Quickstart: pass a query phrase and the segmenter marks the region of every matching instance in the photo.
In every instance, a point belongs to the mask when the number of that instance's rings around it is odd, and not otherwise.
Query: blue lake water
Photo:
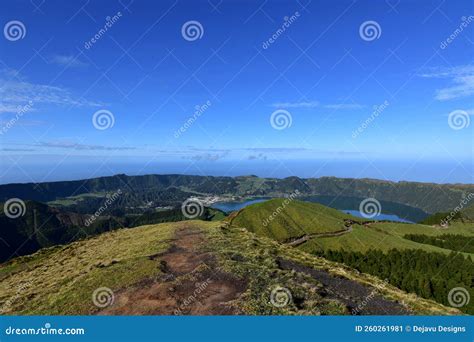
[[[221,210],[227,213],[234,212],[232,211],[237,211],[249,205],[261,202],[268,200],[268,198],[256,198],[258,199],[254,199],[242,201],[218,202],[210,206],[214,208]]]
[[[346,213],[351,215],[369,220],[388,220],[392,221],[410,223],[415,223],[408,220],[403,219],[396,215],[392,214],[384,214],[382,213],[371,218],[367,218],[362,215],[360,211],[356,210],[340,210]]]
[[[232,211],[237,211],[247,206],[257,203],[264,202],[270,198],[256,198],[258,199],[253,199],[241,201],[234,201],[220,202],[214,203],[211,207],[221,210],[227,213],[234,212]],[[346,213],[351,215],[369,220],[386,220],[398,222],[412,223],[414,222],[401,218],[394,214],[384,214],[382,213],[374,217],[369,219],[364,217],[358,210],[340,210]]]

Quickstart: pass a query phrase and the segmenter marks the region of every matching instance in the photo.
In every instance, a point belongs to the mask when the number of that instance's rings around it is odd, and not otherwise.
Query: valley
[[[371,180],[352,180],[338,195],[327,188],[347,181],[330,178],[316,189],[311,188],[315,181],[295,178],[277,180],[246,177],[209,179],[195,176],[118,176],[83,181],[79,189],[74,182],[40,183],[42,199],[29,184],[0,185],[0,194],[7,196],[13,191],[23,191],[25,210],[20,217],[12,218],[4,212],[0,213],[0,243],[0,307],[4,314],[194,315],[235,314],[263,315],[284,314],[299,315],[474,314],[474,303],[469,300],[461,306],[452,305],[451,289],[462,289],[468,298],[474,296],[474,251],[472,244],[474,233],[473,206],[449,206],[454,197],[470,198],[471,185],[416,185],[416,189],[393,202],[393,192],[412,185]],[[372,196],[376,190],[382,198],[379,203],[386,216],[380,215],[368,218],[358,211],[362,196]],[[429,187],[429,193],[448,192],[454,196],[440,202],[423,200]],[[90,300],[100,288],[107,306]],[[364,193],[364,184],[377,185]],[[420,223],[403,222],[410,219]]]

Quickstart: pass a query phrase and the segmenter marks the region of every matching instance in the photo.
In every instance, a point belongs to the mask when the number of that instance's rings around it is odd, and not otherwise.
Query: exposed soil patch
[[[288,260],[278,259],[279,268],[286,270],[293,270],[297,272],[305,273],[324,285],[323,293],[320,293],[330,299],[336,299],[344,304],[350,312],[355,315],[408,315],[412,313],[406,307],[399,303],[391,301],[386,299],[376,292],[374,288],[369,287],[349,279],[335,276],[326,271],[318,270]]]
[[[115,293],[115,299],[113,305],[98,313],[104,315],[233,315],[241,313],[230,303],[239,297],[246,288],[247,283],[219,270],[213,255],[200,251],[199,247],[204,241],[204,235],[200,230],[185,223],[182,228],[178,229],[173,240],[171,248],[166,253],[150,256],[150,259],[157,261],[157,266],[165,275],[159,279],[148,279],[130,288]]]

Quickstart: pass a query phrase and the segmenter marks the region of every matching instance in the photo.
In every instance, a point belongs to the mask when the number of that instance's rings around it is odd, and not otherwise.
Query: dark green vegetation
[[[125,214],[117,209],[107,210],[91,222],[89,215],[62,211],[56,208],[34,201],[27,201],[25,215],[15,219],[8,218],[3,211],[0,211],[0,263],[13,257],[30,254],[42,248],[61,244],[65,244],[109,231],[121,228],[130,228],[148,224],[167,222],[173,222],[186,220],[182,213],[181,209],[173,209],[158,211],[149,210],[139,214]],[[198,218],[207,221],[224,219],[225,214],[218,210],[211,208],[205,208]]]
[[[261,236],[269,237],[281,242],[286,242],[299,249],[335,261],[343,263],[358,270],[387,280],[394,286],[428,299],[432,299],[447,305],[449,291],[456,287],[466,288],[474,297],[474,244],[474,224],[464,220],[453,220],[447,228],[417,224],[410,224],[395,222],[377,222],[351,217],[329,208],[296,201],[290,203],[265,226],[262,220],[283,207],[281,199],[256,204],[246,207],[238,213],[230,216],[232,226],[245,228]],[[467,306],[463,306],[462,311],[474,315],[474,306],[472,302]],[[346,231],[340,234],[321,234],[321,232],[339,231],[344,226]]]
[[[264,315],[271,314],[351,314],[350,308],[363,302],[368,292],[374,298],[363,306],[363,310],[396,310],[418,314],[459,314],[458,310],[405,293],[369,275],[358,273],[347,267],[303,252],[297,249],[284,246],[270,239],[256,236],[244,229],[234,229],[220,222],[188,221],[139,227],[134,229],[121,229],[67,245],[43,249],[35,254],[14,259],[0,266],[0,310],[5,314],[94,314],[102,310],[93,304],[92,298],[94,290],[107,286],[115,295],[115,302],[118,307],[122,298],[138,298],[140,302],[128,301],[126,305],[127,309],[132,308],[134,314],[155,313],[173,314],[176,295],[180,302],[192,295],[195,288],[195,277],[202,273],[211,278],[210,284],[216,288],[205,289],[198,299],[200,304],[190,304],[187,310],[200,310],[214,298],[215,293],[235,288],[235,284],[241,284],[242,288],[231,293],[227,305],[233,308],[235,313]],[[286,287],[292,296],[286,305],[280,307],[270,304],[271,291],[279,286]],[[337,283],[347,282],[350,300],[325,284],[330,278]],[[177,265],[185,266],[184,270],[171,278],[169,273]],[[202,314],[214,314],[215,306],[207,306],[207,311],[196,311]],[[195,263],[189,268],[183,261]],[[324,279],[320,281],[314,274],[322,275]],[[153,311],[145,311],[147,305],[152,307]],[[173,248],[177,243],[181,248]],[[140,297],[145,291],[146,297]],[[187,244],[181,239],[188,239]]]
[[[415,293],[424,298],[431,299],[449,306],[448,295],[453,288],[460,287],[469,291],[471,297],[474,297],[474,264],[471,258],[454,252],[448,255],[437,253],[430,253],[420,250],[391,250],[386,253],[379,250],[370,250],[365,253],[344,251],[345,250],[334,251],[330,250],[324,253],[324,258],[343,263],[362,272],[374,275],[381,279],[385,279],[391,284],[405,291]],[[460,308],[464,313],[474,314],[474,302],[470,301]]]
[[[117,175],[109,177],[101,177],[88,180],[21,184],[9,184],[0,186],[0,201],[15,197],[25,200],[34,200],[44,202],[62,200],[75,196],[86,194],[102,194],[120,190],[127,194],[120,202],[120,206],[131,206],[135,207],[144,206],[146,201],[155,201],[154,205],[174,205],[195,193],[202,194],[228,195],[245,197],[252,196],[280,197],[298,190],[302,196],[340,196],[360,198],[374,197],[381,201],[401,204],[416,208],[428,213],[432,213],[450,210],[458,205],[470,193],[474,193],[474,185],[418,183],[414,182],[393,182],[369,179],[345,179],[330,177],[304,179],[296,177],[290,177],[282,179],[268,178],[259,178],[255,176],[237,177],[214,177],[179,175],[154,175],[136,176]]]
[[[409,234],[404,236],[405,238],[416,242],[424,244],[428,244],[455,251],[470,253],[474,253],[474,239],[470,238],[466,238],[466,236],[462,235],[450,234],[446,234],[435,236],[431,236],[415,234]]]
[[[167,175],[133,176],[118,175],[82,181],[35,184],[14,184],[0,186],[0,199],[20,198],[26,201],[26,213],[13,220],[0,213],[0,262],[22,255],[38,253],[13,259],[0,267],[0,301],[16,296],[25,283],[30,286],[24,298],[13,305],[11,312],[26,313],[91,313],[90,291],[113,278],[109,286],[121,291],[166,275],[155,257],[170,247],[168,241],[177,230],[189,226],[206,231],[206,242],[202,247],[219,260],[219,266],[232,276],[225,281],[232,285],[234,280],[248,288],[235,302],[240,313],[257,314],[347,314],[354,303],[346,298],[362,298],[368,293],[360,284],[375,286],[386,297],[408,307],[386,305],[395,313],[451,313],[456,312],[432,301],[447,304],[447,293],[454,287],[466,288],[473,297],[474,217],[474,206],[468,205],[474,191],[473,185],[450,185],[329,178],[303,179],[292,177],[281,179],[266,179],[255,177],[210,177]],[[292,196],[296,193],[299,199],[324,203],[328,205],[299,201],[294,198],[277,198],[249,206],[225,218],[225,213],[206,207],[198,221],[186,221],[181,211],[181,203],[190,197],[219,196],[223,199],[261,196],[272,197]],[[422,224],[371,221],[350,216],[330,207],[345,209],[357,209],[361,199],[371,196],[379,200],[385,213],[392,213],[411,220],[423,219]],[[292,291],[295,301],[288,307],[278,310],[268,304],[269,288],[282,283]],[[358,293],[341,294],[345,289],[331,288],[335,274],[356,282],[346,288],[360,288]],[[323,256],[369,274],[362,274],[316,256]],[[411,293],[407,294],[383,283],[380,279],[387,279],[389,283]],[[472,300],[470,305],[460,308],[467,313],[473,313]],[[449,225],[439,226],[449,216]],[[153,225],[134,229],[121,229],[147,225]],[[100,214],[91,218],[101,208]],[[372,315],[378,311],[368,310]],[[176,222],[157,225],[162,222]]]

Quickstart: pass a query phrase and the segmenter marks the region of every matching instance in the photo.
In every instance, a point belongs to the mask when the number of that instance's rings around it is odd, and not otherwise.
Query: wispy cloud
[[[191,156],[189,159],[197,161],[216,161],[225,157],[225,154],[218,154],[206,153],[204,154],[200,154]]]
[[[319,107],[328,109],[341,110],[348,110],[361,109],[365,107],[365,106],[359,104],[351,103],[346,103],[326,104],[322,104],[318,101],[308,101],[306,102],[285,102],[273,103],[271,107],[280,108],[315,108]]]
[[[272,104],[273,107],[278,108],[314,108],[319,106],[321,104],[317,101],[311,101],[307,102],[286,102],[276,103]]]
[[[50,60],[51,63],[67,67],[84,67],[88,66],[88,64],[80,60],[76,57],[71,55],[54,55]]]
[[[34,146],[50,148],[72,149],[77,150],[87,150],[91,151],[95,150],[102,151],[114,151],[135,150],[137,147],[119,146],[110,146],[98,145],[82,144],[71,142],[40,142],[34,145]]]
[[[0,113],[14,113],[18,111],[19,106],[24,106],[29,103],[33,103],[36,109],[38,104],[65,105],[74,106],[100,106],[103,104],[74,96],[69,90],[64,88],[55,86],[38,83],[32,83],[20,77],[11,70],[4,70],[0,72],[0,97],[1,101],[0,108]]]
[[[474,65],[465,65],[461,66],[446,68],[435,68],[428,72],[418,75],[425,78],[439,78],[448,79],[451,84],[450,86],[436,90],[435,99],[441,101],[452,100],[452,99],[468,97],[474,95]]]
[[[361,109],[365,108],[365,106],[358,104],[350,104],[343,103],[339,104],[328,104],[323,106],[328,109],[342,110]]]

